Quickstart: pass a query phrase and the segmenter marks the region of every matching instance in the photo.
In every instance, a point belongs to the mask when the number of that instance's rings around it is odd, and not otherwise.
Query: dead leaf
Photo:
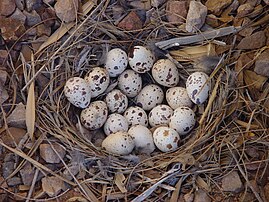
[[[203,180],[204,179],[199,176],[197,176],[196,181],[197,185],[201,188],[209,192],[211,191],[211,187]]]
[[[262,90],[262,89],[268,78],[257,74],[254,71],[246,70],[243,72],[244,78],[245,83],[249,89],[250,90],[256,89],[257,90]]]
[[[26,109],[26,123],[27,131],[29,135],[32,140],[34,139],[35,117],[35,99],[34,86],[34,82],[32,82],[29,88],[27,100]]]
[[[122,193],[126,193],[127,191],[127,190],[124,185],[124,180],[126,179],[124,175],[121,173],[116,173],[115,178],[115,183],[119,189]]]

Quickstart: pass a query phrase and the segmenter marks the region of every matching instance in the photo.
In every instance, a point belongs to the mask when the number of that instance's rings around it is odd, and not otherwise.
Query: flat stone
[[[211,199],[205,191],[201,189],[200,189],[195,192],[195,193],[193,202],[211,202]]]
[[[143,26],[143,24],[141,20],[137,14],[136,12],[132,11],[118,24],[118,27],[128,31],[131,31],[141,29]]]
[[[25,0],[25,6],[27,11],[30,12],[34,9],[36,9],[41,2],[41,0]]]
[[[54,7],[56,14],[62,21],[66,23],[74,21],[77,17],[78,5],[78,0],[58,0],[55,5]]]
[[[22,11],[23,9],[24,11],[25,3],[24,5],[24,0],[15,0],[16,7]]]
[[[232,3],[232,0],[207,0],[205,4],[209,11],[210,11],[214,14],[217,15],[221,14],[222,10],[224,9]]]
[[[169,22],[173,24],[180,24],[184,22],[187,16],[188,8],[187,1],[169,1],[167,2],[166,11],[166,17],[168,21]]]
[[[19,103],[16,107],[8,117],[7,119],[7,123],[9,126],[21,128],[26,128],[26,108],[24,104],[23,103]]]
[[[19,128],[9,127],[9,132],[5,132],[1,137],[4,143],[5,142],[8,146],[15,147],[17,143],[18,145],[19,143],[25,135],[26,134],[26,130]]]
[[[47,27],[48,26],[50,27],[54,25],[55,23],[56,16],[55,11],[51,8],[45,8],[41,13],[40,15],[42,20],[43,21],[47,21],[45,22]]]
[[[10,16],[10,18],[15,19],[21,21],[22,24],[25,24],[26,20],[26,17],[20,9],[16,8],[15,12]]]
[[[239,43],[237,47],[238,49],[247,50],[257,49],[262,47],[266,45],[266,40],[267,40],[264,32],[263,31],[259,31],[255,33],[242,39]]]
[[[186,24],[186,30],[189,32],[194,32],[200,29],[204,24],[207,14],[207,7],[202,4],[201,2],[195,1],[191,1],[190,3],[189,10],[187,15]]]
[[[22,183],[21,178],[19,177],[13,177],[7,180],[7,184],[10,186],[15,186],[23,184]]]
[[[16,7],[15,0],[1,0],[0,3],[0,15],[7,16],[11,15],[14,12]]]
[[[237,172],[236,171],[232,171],[232,172],[222,178],[222,187],[223,191],[231,192],[235,192],[236,193],[240,192],[243,186],[242,182]]]
[[[60,163],[61,161],[61,159],[63,159],[66,153],[66,150],[60,145],[56,143],[53,143],[53,148],[49,145],[51,144],[41,144],[40,147],[40,154],[43,159],[48,163]],[[57,151],[58,155],[53,151]],[[53,149],[54,147],[54,150]]]
[[[44,35],[49,36],[51,35],[51,27],[49,27],[43,24],[41,24],[37,26],[37,36],[39,36],[39,37]]]
[[[2,172],[3,176],[5,179],[14,171],[14,167],[15,163],[12,161],[7,161],[9,162],[4,162],[2,166]]]
[[[1,81],[0,83],[0,104],[4,103],[9,97],[8,93],[5,87],[2,83]]]
[[[1,33],[3,38],[6,42],[15,41],[25,32],[25,28],[23,24],[22,24],[20,20],[10,18],[0,17],[0,27]]]
[[[254,8],[250,3],[246,3],[241,5],[240,5],[237,10],[237,17],[242,18],[240,17],[244,17],[251,13],[254,9]]]
[[[268,49],[264,51],[257,57],[257,58],[255,62],[255,66],[254,71],[258,74],[264,76],[269,77],[269,51]]]
[[[52,176],[53,177],[44,177],[42,180],[42,188],[44,192],[45,192],[51,197],[58,195],[64,187],[64,182],[60,179],[56,177]]]
[[[34,10],[30,12],[24,11],[23,12],[23,13],[26,17],[26,24],[31,27],[32,26],[33,26],[41,22],[41,18],[38,13]]]
[[[33,180],[35,171],[34,170],[30,163],[28,161],[23,168],[19,170],[23,184],[29,186],[31,185]]]

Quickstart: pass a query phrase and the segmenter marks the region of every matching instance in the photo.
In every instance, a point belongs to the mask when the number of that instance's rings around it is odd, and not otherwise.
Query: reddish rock
[[[19,103],[16,107],[8,117],[7,120],[7,124],[10,126],[21,128],[26,128],[26,107],[23,103]]]
[[[135,13],[137,12],[131,11],[118,25],[118,27],[128,31],[137,30],[142,28],[143,26],[143,24],[141,20],[137,14]]]
[[[8,51],[6,50],[0,50],[0,65],[3,65],[4,63],[8,58]]]
[[[173,24],[179,24],[185,22],[185,20],[187,16],[188,8],[187,1],[170,1],[167,3],[166,12],[166,16],[168,21]]]
[[[269,49],[266,50],[260,54],[256,60],[255,64],[255,68],[254,71],[258,74],[264,76],[269,77]]]
[[[235,192],[236,193],[240,192],[243,186],[242,182],[237,172],[235,171],[233,171],[227,175],[225,175],[222,179],[222,187],[223,191],[231,192]]]
[[[10,18],[0,17],[0,28],[3,39],[7,42],[14,41],[18,39],[18,37],[19,37],[25,32],[25,28],[23,24],[22,24],[20,20]]]
[[[41,144],[40,147],[40,156],[48,163],[60,163],[61,161],[61,159],[63,159],[66,153],[66,151],[61,145],[54,143],[52,144],[53,148],[52,148],[50,144]],[[57,152],[58,154],[55,153]]]
[[[53,26],[55,22],[56,16],[55,11],[51,8],[45,8],[40,14],[42,20],[42,22],[43,20],[47,27],[48,26]]]
[[[257,49],[262,47],[266,45],[266,40],[267,40],[264,32],[263,31],[259,31],[255,33],[242,39],[239,43],[237,47],[239,49],[248,50]]]
[[[221,14],[222,10],[224,9],[232,3],[232,0],[207,0],[205,4],[207,6],[208,10],[212,12],[213,14],[217,15]]]
[[[26,17],[20,9],[16,8],[15,12],[10,16],[10,18],[15,19],[21,21],[22,24],[25,24],[26,20]]]
[[[251,13],[254,9],[254,8],[250,3],[246,3],[241,5],[240,5],[237,10],[237,17],[244,17]]]
[[[77,18],[78,4],[78,0],[58,0],[55,5],[54,8],[57,16],[64,22],[68,23],[73,21]]]
[[[15,0],[1,0],[0,3],[0,15],[7,16],[11,15],[14,12],[16,7]]]

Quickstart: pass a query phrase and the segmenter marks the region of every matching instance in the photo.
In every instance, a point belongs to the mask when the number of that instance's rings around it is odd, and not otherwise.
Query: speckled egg
[[[136,101],[137,105],[145,110],[150,110],[156,106],[156,105],[161,104],[164,98],[164,94],[162,89],[158,86],[154,84],[149,84],[142,89],[136,98]]]
[[[173,115],[172,115],[168,126],[176,130],[180,135],[184,135],[188,133],[192,130],[194,126],[196,121],[195,118],[195,114],[192,109],[191,109],[188,107],[177,107],[179,108],[175,109]]]
[[[173,88],[169,88],[166,92],[166,99],[169,106],[173,109],[175,109],[181,106],[183,106],[192,107],[192,103],[193,104],[188,95],[187,92],[186,88],[180,87],[171,87]]]
[[[90,69],[86,75],[85,78],[86,81],[89,82],[89,83],[91,87],[91,94],[92,98],[97,96],[105,92],[105,91],[109,85],[110,80],[109,75],[106,69],[100,67],[97,67]]]
[[[128,123],[127,119],[123,116],[119,114],[115,113],[114,114],[110,114],[107,119],[104,125],[104,131],[106,135],[109,135],[116,132],[123,131],[127,132],[128,130]]]
[[[75,106],[81,108],[85,108],[90,104],[91,96],[91,91],[89,83],[84,80],[84,79],[78,77],[74,77],[69,79],[68,79],[64,87],[64,93],[69,102]]]
[[[150,126],[153,127],[160,125],[168,125],[171,117],[173,113],[173,109],[167,105],[162,104],[153,108],[150,112],[148,116]]]
[[[186,82],[186,87],[187,93],[190,99],[196,104],[200,104],[204,103],[207,99],[209,95],[209,91],[211,87],[208,75],[203,72],[195,72],[189,76]]]
[[[159,84],[166,87],[173,87],[177,85],[179,81],[179,74],[178,70],[176,66],[173,62],[168,59],[159,59],[153,66],[152,71],[152,75],[155,81]]]
[[[114,113],[122,113],[127,109],[128,105],[128,100],[127,96],[120,91],[121,90],[115,89],[113,90],[107,94],[105,98],[105,103],[106,101],[109,112]]]
[[[141,46],[134,46],[132,50],[130,52],[128,56],[128,59],[130,67],[136,72],[139,73],[144,73],[148,71],[152,68],[155,58],[153,54],[148,48]]]
[[[128,63],[128,58],[126,52],[119,48],[115,48],[111,50],[107,53],[107,54],[105,62],[105,65],[104,65],[109,74],[110,77],[116,77],[120,75],[126,68]]]
[[[103,126],[107,119],[108,114],[108,110],[105,102],[101,101],[95,101],[91,103],[87,108],[83,109],[80,116],[82,124],[88,129],[93,130],[101,128]]]
[[[148,117],[146,113],[142,108],[136,106],[134,107],[129,107],[124,113],[124,115],[128,122],[129,126],[132,126],[138,124],[146,126],[148,126]]]
[[[129,69],[130,70],[125,70],[118,78],[118,87],[123,93],[129,97],[135,97],[139,93],[142,88],[142,79],[140,75],[134,71]]]
[[[180,139],[179,135],[176,130],[173,129],[168,127],[162,126],[160,127],[158,127],[153,133],[153,139],[155,144],[157,148],[163,152],[171,152],[176,150],[179,146]]]

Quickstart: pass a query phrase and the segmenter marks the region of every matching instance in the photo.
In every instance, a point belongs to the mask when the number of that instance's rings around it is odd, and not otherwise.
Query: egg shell
[[[120,91],[121,90],[115,89],[113,90],[107,94],[105,98],[105,103],[106,101],[109,112],[114,113],[122,113],[127,109],[128,105],[128,100],[127,96]]]
[[[87,73],[84,79],[88,82],[89,82],[91,89],[91,94],[92,98],[96,97],[100,95],[105,92],[105,91],[109,85],[110,80],[109,75],[106,69],[100,67],[97,67],[90,69]]]
[[[125,70],[118,78],[118,87],[123,93],[129,97],[133,97],[137,96],[140,91],[142,88],[142,79],[140,75],[134,71],[129,69],[127,70]]]
[[[90,104],[91,98],[91,91],[89,83],[87,82],[83,79],[79,77],[74,77],[69,79],[68,79],[64,87],[64,93],[68,101],[75,106],[79,108],[85,108]]]
[[[101,101],[94,101],[86,108],[81,111],[81,116],[80,114],[81,121],[86,128],[92,130],[98,129],[102,127],[106,121],[107,119],[108,114],[108,110],[105,102]]]
[[[127,120],[130,127],[131,126],[138,124],[146,126],[148,126],[148,117],[146,113],[142,108],[135,106],[134,107],[130,107],[124,112],[124,116]]]
[[[114,114],[110,114],[107,119],[104,125],[104,131],[106,135],[109,135],[116,132],[123,131],[127,132],[128,130],[128,123],[127,119],[123,116],[119,114],[115,113]]]
[[[195,72],[189,76],[186,82],[186,89],[189,97],[194,103],[199,105],[200,104],[204,103],[207,99],[209,95],[209,91],[211,87],[209,80],[209,78],[207,74],[203,72]]]
[[[150,112],[148,116],[150,126],[153,127],[160,125],[168,125],[170,121],[170,119],[173,113],[173,109],[167,105],[162,104],[153,108]]]
[[[139,73],[144,73],[151,70],[150,69],[152,68],[155,58],[153,54],[148,48],[141,46],[134,46],[132,50],[130,52],[128,56],[128,59],[130,67],[136,72]]]
[[[164,98],[164,94],[162,89],[157,85],[153,84],[148,84],[150,85],[145,86],[139,93],[136,98],[136,101],[137,105],[145,110],[150,110],[156,106],[156,105],[161,104]]]
[[[178,70],[176,66],[173,62],[168,59],[159,59],[153,66],[152,71],[152,75],[155,81],[159,84],[166,87],[172,87],[176,86],[179,82],[179,74]]]
[[[178,133],[180,135],[184,135],[188,133],[192,130],[194,126],[196,121],[195,118],[195,114],[192,109],[191,109],[188,107],[177,107],[179,108],[175,109],[173,115],[172,115],[169,123],[169,127],[175,129]]]
[[[109,74],[110,77],[116,77],[120,75],[126,68],[128,64],[128,58],[126,52],[119,48],[115,48],[111,50],[107,53],[107,54],[105,62],[105,65],[104,65]]]
[[[133,139],[135,143],[135,149],[140,153],[147,153],[147,154],[151,153],[155,150],[155,146],[153,141],[153,137],[151,131],[146,127],[142,125],[134,125],[129,129],[128,133]]]
[[[173,88],[169,88],[166,92],[166,99],[169,106],[173,109],[175,109],[181,106],[193,107],[192,106],[193,104],[187,93],[187,92],[186,88],[180,87],[171,87]]]
[[[111,134],[104,139],[102,143],[102,148],[104,148],[107,152],[112,153],[118,155],[127,155],[131,153],[135,146],[134,140],[132,138],[127,132],[117,132]]]
[[[173,129],[168,127],[162,126],[160,127],[158,127],[153,133],[153,139],[155,144],[157,148],[163,152],[171,152],[176,150],[177,149],[178,149],[180,141],[180,137],[176,130]]]

